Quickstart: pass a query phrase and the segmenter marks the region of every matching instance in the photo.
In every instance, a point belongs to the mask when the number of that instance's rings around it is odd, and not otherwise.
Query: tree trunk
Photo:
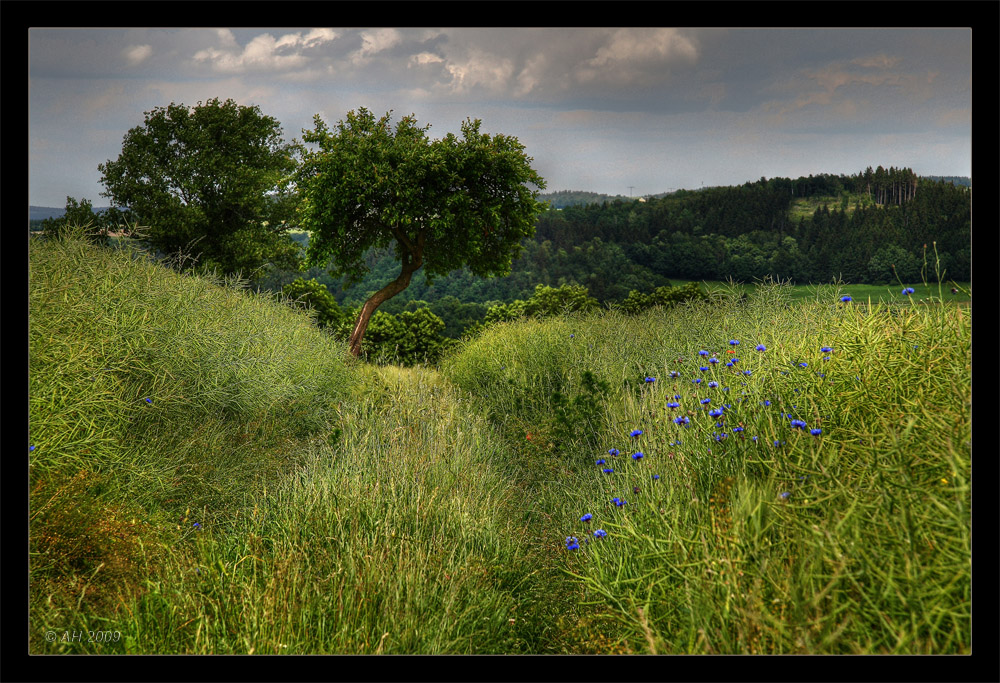
[[[416,255],[407,253],[402,264],[401,272],[397,278],[371,296],[363,305],[349,340],[350,352],[356,357],[360,357],[362,340],[367,329],[371,317],[379,306],[408,287],[413,273],[422,266],[422,255],[419,250]]]

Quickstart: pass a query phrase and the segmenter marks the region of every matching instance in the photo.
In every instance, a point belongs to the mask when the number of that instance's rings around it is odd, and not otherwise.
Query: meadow
[[[612,654],[963,654],[971,650],[971,307],[952,305],[935,287],[889,304],[859,296],[854,287],[818,287],[794,301],[786,285],[714,289],[710,300],[628,316],[616,311],[497,324],[458,346],[436,367],[406,368],[360,364],[302,313],[273,296],[253,294],[234,283],[183,275],[124,250],[99,249],[71,239],[29,244],[29,647],[33,654]]]

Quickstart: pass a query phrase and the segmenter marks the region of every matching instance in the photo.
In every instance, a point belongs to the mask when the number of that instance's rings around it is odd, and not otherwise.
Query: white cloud
[[[134,45],[130,46],[123,51],[124,56],[131,66],[135,66],[141,63],[150,57],[153,51],[151,45],[145,44],[143,45]]]
[[[304,36],[300,33],[285,34],[276,40],[269,32],[253,37],[241,51],[233,33],[227,29],[221,29],[216,32],[222,46],[203,49],[194,54],[195,61],[208,62],[218,71],[231,73],[247,71],[279,71],[303,68],[311,60],[302,51],[336,39],[338,34],[330,29],[313,29]]]
[[[373,55],[390,48],[400,43],[402,39],[399,31],[389,28],[383,28],[372,31],[364,31],[361,33],[362,43],[362,47],[352,55],[351,61],[356,64],[363,64]]]

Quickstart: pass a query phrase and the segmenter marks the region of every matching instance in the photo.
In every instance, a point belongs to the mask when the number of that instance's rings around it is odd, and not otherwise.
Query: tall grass
[[[551,538],[557,525],[504,441],[432,370],[357,365],[304,315],[268,297],[254,296],[229,284],[179,274],[123,251],[102,250],[68,239],[30,244],[30,540],[31,652],[42,653],[497,653],[568,651],[556,617],[576,621],[578,585],[559,571],[566,559]],[[63,640],[66,631],[114,634],[111,641]]]
[[[497,327],[469,343],[443,366],[445,373],[509,425],[522,426],[545,421],[545,395],[555,384],[579,384],[585,370],[607,379],[598,433],[581,435],[552,453],[576,468],[590,468],[592,481],[566,494],[575,501],[575,512],[564,519],[567,553],[580,555],[574,574],[627,631],[625,646],[632,651],[667,653],[968,653],[971,627],[970,446],[970,319],[965,309],[947,306],[892,306],[842,303],[837,288],[819,288],[813,302],[787,307],[787,290],[777,284],[748,299],[717,293],[709,303],[629,318],[611,313],[585,320],[558,320]]]

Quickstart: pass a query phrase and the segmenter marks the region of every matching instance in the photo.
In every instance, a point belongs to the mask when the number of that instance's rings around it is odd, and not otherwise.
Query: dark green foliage
[[[621,305],[623,311],[630,314],[635,314],[643,310],[657,306],[666,307],[674,306],[684,301],[707,298],[697,282],[689,282],[679,287],[672,287],[666,286],[658,288],[651,293],[646,294],[633,290]]]
[[[100,213],[94,213],[91,202],[85,198],[78,202],[74,197],[68,197],[64,215],[57,218],[48,218],[41,221],[39,227],[48,237],[58,238],[63,236],[69,228],[76,228],[84,239],[94,244],[107,244],[109,233],[129,232],[128,213],[114,206]]]
[[[552,418],[552,432],[554,446],[564,453],[569,453],[571,448],[582,454],[587,456],[601,445],[599,441],[601,432],[604,427],[605,404],[610,388],[609,384],[588,370],[584,370],[580,377],[580,387],[572,398],[557,390],[551,394]]]
[[[262,114],[256,106],[243,107],[230,100],[221,102],[216,98],[192,107],[174,104],[145,113],[145,123],[126,132],[120,157],[99,166],[106,191],[102,194],[119,206],[127,207],[142,227],[146,240],[165,255],[181,252],[195,257],[201,268],[227,274],[256,272],[271,263],[288,269],[297,266],[300,249],[287,236],[295,200],[289,183],[299,145],[282,141],[280,124],[276,119]]]
[[[282,287],[282,293],[291,300],[297,302],[313,311],[320,326],[332,329],[336,329],[346,320],[346,316],[326,287],[314,279],[306,280],[302,277]]]

